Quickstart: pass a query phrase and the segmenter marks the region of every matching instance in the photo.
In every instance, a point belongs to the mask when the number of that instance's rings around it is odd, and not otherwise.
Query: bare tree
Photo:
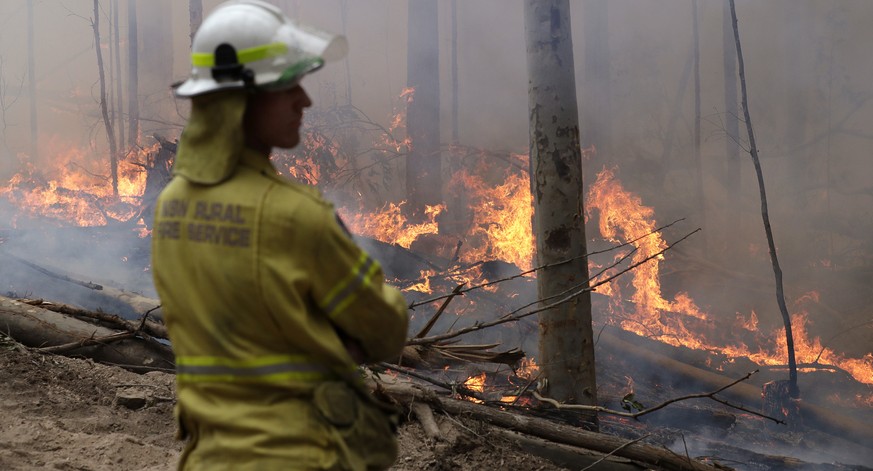
[[[706,221],[709,216],[706,210],[706,195],[704,187],[703,166],[701,151],[701,90],[700,67],[700,46],[698,0],[692,0],[691,4],[692,16],[692,24],[694,92],[693,102],[694,110],[693,139],[693,163],[695,170],[697,209],[702,226],[707,226]],[[704,253],[710,253],[707,246],[711,246],[711,236],[704,237]]]
[[[451,0],[451,84],[452,102],[451,114],[452,132],[451,141],[452,145],[459,145],[459,125],[458,121],[459,103],[458,63],[458,33],[457,29],[458,23],[457,0]]]
[[[583,71],[584,81],[582,101],[582,143],[584,147],[594,146],[600,157],[610,158],[611,108],[611,100],[608,16],[608,0],[584,0],[583,5],[584,64]]]
[[[119,0],[113,0],[112,4],[113,16],[113,41],[115,81],[115,95],[117,98],[115,102],[116,112],[115,128],[117,129],[118,135],[117,143],[123,147],[125,140],[124,119],[123,92],[121,64],[121,58],[120,25],[119,14],[120,4]]]
[[[414,88],[414,97],[407,108],[407,130],[411,143],[411,148],[406,160],[406,179],[408,203],[411,218],[424,218],[425,205],[435,205],[442,202],[440,139],[440,118],[439,54],[438,31],[438,2],[434,0],[409,0],[408,25],[407,87]]]
[[[4,69],[3,57],[0,55],[0,133],[4,135],[3,146],[8,149],[8,141],[5,137],[7,126],[6,112],[12,107],[21,95],[17,94],[10,101],[7,97],[7,91],[8,85]],[[22,74],[18,88],[19,90],[23,88],[23,83],[25,78]]]
[[[111,182],[114,195],[118,196],[118,170],[117,147],[114,130],[111,119],[109,115],[106,91],[106,83],[100,37],[100,28],[99,23],[100,13],[99,0],[93,0],[93,13],[92,26],[94,37],[99,78],[100,94],[100,106],[110,149],[110,160]]]
[[[38,129],[37,106],[37,95],[36,90],[35,67],[34,30],[35,29],[33,7],[35,0],[28,0],[27,5],[27,13],[28,23],[27,36],[28,58],[27,68],[28,70],[28,87],[30,102],[30,126],[31,148],[31,158],[35,160],[38,156]]]
[[[724,211],[726,219],[724,227],[742,227],[742,212],[740,208],[740,191],[742,178],[740,164],[738,90],[737,79],[737,58],[729,0],[725,0],[723,6],[723,57],[724,79],[724,105],[723,122],[726,135],[725,144],[726,157],[723,183],[727,191],[727,200]],[[739,246],[728,237],[725,244],[730,255],[725,262],[730,263],[735,263],[742,252],[738,251]]]
[[[777,256],[775,244],[769,217],[768,207],[762,170],[758,153],[749,110],[743,55],[739,36],[738,25],[734,0],[729,0],[737,54],[739,78],[741,89],[742,106],[749,139],[750,153],[755,167],[760,193],[762,219],[768,243],[769,251],[775,277],[777,303],[783,318],[788,355],[789,377],[789,395],[795,398],[799,397],[799,389],[797,383],[797,369],[791,321],[784,298],[783,279],[782,273]]]
[[[139,54],[139,65],[138,90],[140,94],[140,114],[150,119],[140,121],[140,132],[144,136],[152,135],[156,126],[163,126],[158,122],[163,121],[164,113],[169,113],[171,107],[166,105],[171,102],[171,85],[173,81],[173,46],[173,33],[171,16],[166,13],[171,11],[173,2],[169,0],[149,0],[137,4],[138,29],[140,45]],[[174,114],[176,107],[172,107]]]
[[[136,146],[138,142],[139,130],[139,105],[138,74],[138,38],[137,15],[136,0],[127,0],[128,14],[128,145],[132,147]]]
[[[569,0],[525,0],[525,27],[529,84],[530,146],[531,185],[535,208],[534,223],[538,264],[549,266],[537,275],[538,297],[543,300],[588,282],[581,160]],[[545,394],[560,401],[595,406],[597,402],[590,292],[586,292],[574,302],[562,304],[539,314],[541,371],[546,380]],[[590,416],[596,423],[596,414]]]
[[[194,35],[202,22],[203,10],[202,0],[189,0],[189,15],[190,37],[191,44],[193,45]]]

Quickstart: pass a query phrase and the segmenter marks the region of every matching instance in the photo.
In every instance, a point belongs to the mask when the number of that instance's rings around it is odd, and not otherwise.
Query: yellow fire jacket
[[[358,341],[369,363],[398,355],[407,337],[407,308],[400,292],[384,283],[382,268],[353,242],[338,220],[332,207],[311,187],[293,184],[278,176],[267,157],[242,148],[237,165],[218,183],[201,184],[184,177],[184,165],[157,199],[152,239],[153,274],[177,362],[178,413],[181,428],[190,438],[179,469],[376,469],[389,467],[396,456],[396,441],[386,416],[350,386],[359,379],[356,364],[344,346],[343,337]]]

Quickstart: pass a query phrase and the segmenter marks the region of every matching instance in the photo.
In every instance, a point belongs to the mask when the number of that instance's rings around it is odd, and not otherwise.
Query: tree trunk
[[[115,74],[116,115],[115,126],[118,132],[117,144],[123,148],[125,141],[123,95],[121,64],[121,58],[120,25],[119,16],[120,0],[113,0],[113,15],[114,33],[113,42]]]
[[[451,0],[451,90],[452,96],[451,107],[451,120],[452,130],[451,143],[456,146],[459,142],[459,125],[458,121],[459,105],[458,61],[458,32],[457,28],[458,24],[457,4],[457,0]]]
[[[440,140],[440,97],[439,74],[438,9],[438,2],[434,0],[410,0],[408,16],[408,44],[407,87],[414,88],[414,97],[408,105],[407,114],[407,132],[411,143],[406,163],[407,205],[408,217],[415,221],[425,218],[425,205],[436,205],[442,203],[442,190]]]
[[[128,127],[128,143],[129,147],[134,147],[138,144],[139,136],[139,100],[138,55],[138,33],[136,0],[127,0],[128,14]]]
[[[726,159],[724,163],[725,170],[723,184],[726,189],[727,199],[724,205],[725,219],[723,223],[723,230],[719,231],[725,239],[719,244],[724,247],[726,256],[724,261],[736,268],[738,259],[746,251],[740,249],[737,238],[729,236],[728,228],[739,228],[742,234],[742,213],[740,203],[741,181],[741,174],[739,144],[739,123],[736,46],[734,40],[729,1],[725,0],[723,10],[723,56],[724,78],[724,110],[723,117],[725,136],[725,145]]]
[[[742,106],[749,140],[750,152],[756,172],[761,200],[761,213],[776,283],[776,293],[777,303],[784,323],[789,370],[790,396],[796,399],[800,394],[797,382],[797,368],[791,321],[784,298],[783,279],[782,271],[778,260],[774,238],[770,222],[764,181],[749,110],[744,64],[734,0],[729,0],[738,62],[738,70],[741,89]]]
[[[551,265],[538,273],[538,296],[544,300],[578,286],[587,286],[588,274],[584,220],[582,173],[569,6],[569,0],[526,0],[525,5],[525,25],[529,87],[530,139],[530,176],[535,208],[534,223],[538,265]],[[547,383],[547,394],[560,401],[589,405],[597,404],[590,292],[585,292],[573,301],[540,314],[540,366]]]
[[[34,0],[27,0],[27,13],[28,23],[27,36],[28,58],[27,67],[30,114],[31,161],[35,162],[38,157],[38,132],[37,101],[35,71],[34,29],[35,29],[33,9]]]
[[[148,117],[170,121],[177,113],[173,106],[171,116],[169,112],[172,98],[171,85],[173,81],[173,34],[171,16],[166,13],[172,10],[172,2],[168,0],[150,0],[140,3],[138,12],[140,45],[140,58],[139,91],[144,98],[142,112]],[[140,123],[140,132],[145,136],[153,134],[155,123]]]
[[[94,16],[92,24],[97,59],[100,93],[100,106],[106,132],[109,143],[111,183],[114,196],[118,194],[118,170],[117,149],[114,131],[109,113],[109,109],[107,101],[105,73],[100,38],[99,20],[100,14],[99,0],[93,0],[93,10]]]
[[[611,158],[610,140],[611,130],[611,86],[608,17],[608,0],[587,0],[584,2],[583,29],[585,50],[583,75],[584,79],[582,102],[582,147],[594,146],[600,159]]]
[[[803,145],[808,136],[807,129],[822,112],[818,101],[820,85],[817,68],[821,66],[821,59],[814,59],[823,49],[815,30],[817,20],[814,2],[807,0],[797,0],[792,3],[792,20],[789,27],[783,29],[787,68],[784,71],[785,110],[787,118],[784,137],[785,141],[784,148],[791,149],[787,159],[786,172],[789,176],[790,188],[796,192],[789,200],[797,214],[808,214],[809,196],[805,189],[809,187],[814,172],[813,161],[820,156],[820,148]]]
[[[693,57],[694,65],[694,115],[693,138],[693,162],[696,172],[697,209],[701,226],[708,227],[703,176],[703,165],[701,153],[701,93],[700,70],[700,51],[698,5],[698,0],[692,0]],[[709,255],[711,246],[710,237],[707,231],[707,235],[704,239],[704,253]]]
[[[189,0],[189,16],[190,38],[191,45],[193,46],[193,41],[197,30],[202,22],[203,12],[202,0]]]
[[[350,68],[350,60],[344,60],[346,80],[346,105],[351,105],[352,101],[352,76]],[[348,36],[348,22],[349,0],[340,0],[340,9],[342,28],[342,33],[344,36]]]

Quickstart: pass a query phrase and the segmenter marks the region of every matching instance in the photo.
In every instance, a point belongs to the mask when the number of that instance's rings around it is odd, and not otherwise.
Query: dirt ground
[[[0,337],[0,469],[11,471],[40,469],[106,471],[170,470],[175,468],[182,444],[174,439],[174,427],[172,418],[173,378],[171,374],[155,372],[142,375],[85,360],[33,353],[10,340]],[[393,470],[452,470],[467,471],[491,469],[558,471],[564,469],[545,460],[513,448],[506,441],[470,424],[456,424],[457,436],[446,443],[434,443],[426,437],[418,423],[410,420],[400,430],[401,453]]]

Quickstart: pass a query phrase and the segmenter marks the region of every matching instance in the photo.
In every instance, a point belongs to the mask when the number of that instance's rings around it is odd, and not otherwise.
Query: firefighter
[[[316,469],[363,470],[389,468],[397,456],[396,412],[367,391],[358,365],[396,357],[405,343],[408,322],[406,304],[400,292],[384,283],[381,266],[353,242],[332,208],[314,188],[289,182],[277,175],[268,158],[272,147],[291,148],[299,142],[302,113],[312,103],[300,83],[301,77],[346,54],[345,40],[293,22],[274,6],[258,0],[241,0],[221,4],[206,18],[194,37],[191,77],[174,88],[176,96],[191,98],[191,116],[180,138],[172,179],[157,199],[152,239],[152,271],[176,358],[177,396],[176,416],[180,434],[187,442],[178,467],[185,470]]]

